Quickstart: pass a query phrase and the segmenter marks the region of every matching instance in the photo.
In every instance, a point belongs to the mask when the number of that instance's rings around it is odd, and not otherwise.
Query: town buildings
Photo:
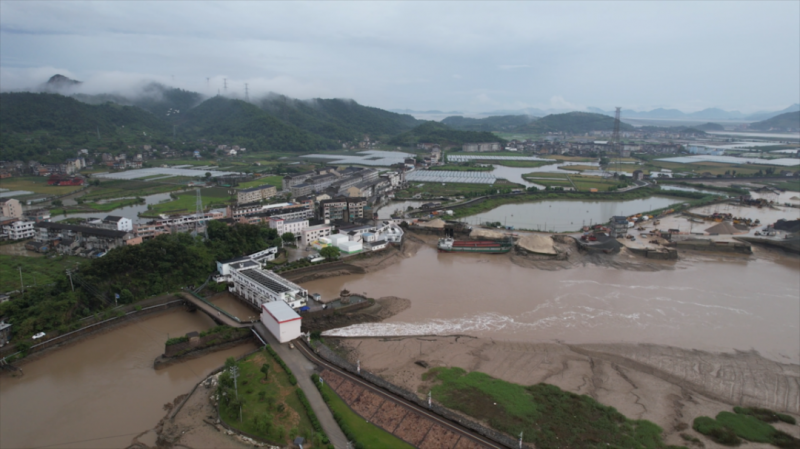
[[[314,242],[327,237],[331,235],[332,231],[332,226],[324,224],[322,225],[311,226],[304,229],[300,232],[300,241],[302,246],[305,247],[310,245]]]
[[[479,143],[467,143],[462,145],[462,151],[467,152],[487,152],[500,151],[502,150],[501,146],[499,142],[483,142]]]
[[[291,233],[298,237],[303,230],[309,227],[309,223],[308,219],[298,219],[286,220],[282,218],[274,217],[269,218],[269,226],[277,231],[278,235],[282,235],[285,233]]]
[[[63,254],[89,256],[96,256],[118,247],[126,245],[134,245],[142,242],[142,236],[136,236],[131,232],[106,229],[91,226],[75,225],[47,222],[40,222],[33,225],[36,242],[49,244],[50,248],[56,249],[59,253]]]
[[[259,202],[273,197],[277,195],[277,189],[271,185],[262,185],[260,186],[238,190],[237,193],[237,204],[241,205],[251,203]]]

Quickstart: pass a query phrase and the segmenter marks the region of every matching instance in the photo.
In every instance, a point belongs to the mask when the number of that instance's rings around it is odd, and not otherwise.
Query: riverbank
[[[481,371],[493,377],[524,385],[531,385],[544,382],[578,394],[586,394],[604,404],[612,406],[631,419],[647,419],[663,427],[667,444],[684,445],[680,433],[695,433],[689,427],[696,416],[712,416],[738,405],[765,407],[800,417],[800,389],[796,381],[800,376],[800,365],[771,362],[754,352],[715,353],[656,345],[634,344],[597,344],[569,345],[558,342],[525,342],[501,341],[460,335],[456,336],[434,336],[338,339],[326,337],[326,342],[333,345],[352,362],[360,360],[362,368],[378,375],[396,385],[413,392],[428,392],[431,385],[422,379],[422,374],[434,367],[460,367],[468,371]],[[778,423],[777,428],[800,438],[800,427]],[[771,447],[766,445],[748,445],[748,447]]]

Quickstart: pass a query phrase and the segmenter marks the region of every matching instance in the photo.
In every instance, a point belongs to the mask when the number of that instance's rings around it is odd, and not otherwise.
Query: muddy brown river
[[[443,254],[425,246],[413,257],[380,271],[362,275],[352,275],[304,283],[304,287],[325,297],[335,296],[343,288],[374,297],[397,296],[410,299],[413,306],[386,322],[353,326],[336,332],[342,335],[373,335],[466,334],[510,341],[621,342],[644,342],[716,351],[755,350],[774,360],[798,363],[800,352],[800,259],[757,249],[757,257],[685,256],[676,263],[665,262],[667,270],[648,272],[612,269],[590,265],[561,271],[546,271],[518,267],[507,256]],[[144,320],[54,352],[24,365],[23,377],[0,376],[0,444],[1,448],[42,447],[65,448],[126,447],[134,436],[152,428],[165,413],[162,405],[185,393],[227,357],[240,355],[255,348],[249,343],[156,371],[151,366],[167,338],[214,326],[206,315],[175,311]],[[216,301],[236,314],[250,313],[227,298]]]
[[[0,447],[5,449],[38,447],[59,448],[120,448],[129,445],[134,436],[154,426],[165,413],[163,406],[179,395],[186,393],[212,370],[222,365],[227,357],[241,355],[256,348],[249,343],[155,371],[152,366],[155,358],[162,353],[167,338],[212,327],[214,323],[206,315],[176,310],[134,323],[46,355],[40,359],[23,365],[24,375],[20,377],[0,376]]]
[[[388,269],[364,275],[352,275],[305,283],[304,287],[325,297],[336,296],[343,287],[353,292],[366,292],[370,297],[397,296],[411,299],[412,307],[385,322],[358,325],[331,331],[331,335],[358,336],[437,334],[441,335],[466,334],[497,339],[523,341],[564,341],[570,343],[611,342],[644,342],[716,351],[757,350],[765,356],[785,362],[799,362],[800,355],[800,260],[768,253],[763,258],[700,256],[685,258],[675,264],[675,269],[651,272],[631,271],[592,266],[556,271],[534,270],[517,266],[506,256],[440,253],[426,246],[415,256]]]

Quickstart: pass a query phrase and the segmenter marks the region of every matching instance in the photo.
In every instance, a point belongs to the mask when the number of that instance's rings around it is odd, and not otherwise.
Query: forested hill
[[[202,102],[204,98],[200,93],[169,87],[156,83],[150,83],[134,96],[130,98],[117,94],[97,94],[93,95],[83,94],[77,94],[71,95],[80,101],[91,104],[103,104],[109,102],[116,103],[121,105],[136,106],[152,113],[162,119],[174,119]]]
[[[795,130],[800,129],[800,111],[790,112],[782,114],[760,122],[753,123],[749,125],[750,129],[760,130],[781,129],[793,129]]]
[[[0,146],[3,152],[2,158],[6,160],[24,160],[35,159],[41,162],[63,162],[64,158],[74,156],[80,148],[96,148],[106,146],[120,147],[126,144],[149,142],[168,133],[170,126],[152,114],[140,108],[109,103],[98,105],[90,105],[62,95],[41,93],[1,93],[0,98]],[[61,147],[61,154],[55,151]]]
[[[525,115],[507,115],[503,116],[492,116],[479,119],[460,116],[451,116],[442,120],[441,123],[458,130],[475,131],[484,131],[488,132],[497,131],[511,131],[523,126],[527,125],[536,120],[536,117]]]
[[[326,138],[345,141],[359,140],[366,134],[370,135],[373,139],[385,136],[395,135],[408,130],[422,123],[409,115],[395,113],[376,108],[361,105],[353,101],[340,99],[315,99],[307,101],[294,99],[281,95],[270,95],[257,103],[257,105],[280,120]]]
[[[252,151],[315,151],[336,148],[336,142],[326,139],[284,122],[254,105],[240,100],[234,100],[218,96],[205,101],[198,106],[181,115],[176,123],[181,136],[189,138],[207,138],[219,142],[241,145]]]
[[[521,132],[541,133],[548,132],[556,132],[585,133],[593,131],[613,131],[615,118],[601,114],[584,112],[568,112],[570,113],[548,115],[525,126],[517,130]],[[623,122],[619,125],[621,130],[634,130],[633,126]]]
[[[503,143],[507,142],[490,132],[465,131],[453,129],[441,123],[430,121],[422,124],[407,132],[401,134],[391,139],[388,143],[392,145],[412,146],[418,143],[437,143],[443,145],[449,144],[458,145],[475,142],[499,142]]]

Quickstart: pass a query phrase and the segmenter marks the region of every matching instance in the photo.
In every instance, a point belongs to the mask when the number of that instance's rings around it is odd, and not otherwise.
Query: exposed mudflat
[[[354,361],[360,359],[362,368],[378,374],[391,382],[423,395],[430,389],[420,376],[427,370],[413,362],[422,360],[431,366],[458,366],[470,371],[477,370],[507,381],[527,385],[545,382],[579,394],[586,394],[606,405],[613,406],[630,418],[650,420],[663,427],[668,444],[685,445],[678,433],[685,432],[694,433],[690,428],[694,418],[702,415],[713,416],[736,405],[761,406],[800,416],[800,366],[771,361],[754,352],[716,353],[662,346],[627,344],[581,345],[500,341],[464,336],[412,337],[344,339],[332,340]],[[800,438],[800,426],[777,424],[778,428]],[[714,443],[695,433],[709,447],[717,447]],[[746,444],[746,447],[772,447],[768,445]]]

